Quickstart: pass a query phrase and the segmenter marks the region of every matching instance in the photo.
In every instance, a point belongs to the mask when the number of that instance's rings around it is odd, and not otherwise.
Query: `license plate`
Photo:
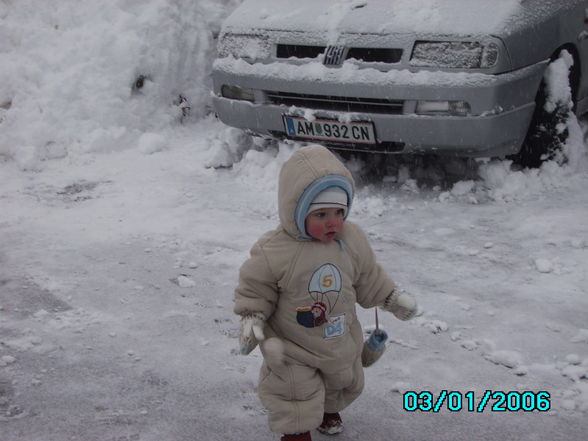
[[[374,127],[372,122],[354,122],[344,123],[334,120],[330,120],[318,119],[311,121],[301,117],[287,115],[283,115],[283,120],[286,132],[289,137],[349,143],[376,144]]]

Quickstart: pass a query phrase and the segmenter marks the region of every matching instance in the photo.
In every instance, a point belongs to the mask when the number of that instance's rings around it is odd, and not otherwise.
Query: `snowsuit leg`
[[[351,368],[334,374],[322,374],[326,390],[325,397],[324,412],[331,413],[335,413],[341,411],[354,401],[362,392],[364,385],[364,375],[363,368],[361,364],[361,358],[358,358]]]
[[[313,430],[321,424],[324,412],[333,413],[341,411],[354,401],[362,392],[364,385],[364,375],[360,356],[351,367],[336,373],[325,374],[314,368],[303,365],[289,363],[272,369],[264,362],[261,369],[258,390],[260,398],[267,410],[270,430],[279,434],[303,432]]]
[[[269,426],[271,431],[280,434],[303,432],[313,430],[322,423],[325,395],[325,388],[320,374],[317,369],[302,365],[294,364],[286,364],[275,370],[271,370],[265,361],[261,368],[258,390],[261,401],[268,411]]]

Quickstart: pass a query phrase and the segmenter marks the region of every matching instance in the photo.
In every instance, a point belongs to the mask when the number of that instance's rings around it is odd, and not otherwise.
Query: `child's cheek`
[[[322,224],[309,222],[307,225],[307,231],[310,236],[314,238],[321,238],[324,233],[325,229],[323,225]]]

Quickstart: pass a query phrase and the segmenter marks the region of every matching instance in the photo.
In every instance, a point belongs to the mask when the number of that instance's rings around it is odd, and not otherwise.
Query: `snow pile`
[[[209,150],[209,158],[205,164],[206,167],[219,168],[227,168],[232,166],[240,161],[245,153],[251,148],[253,141],[250,136],[246,134],[241,130],[234,128],[228,128],[210,139],[211,146]]]
[[[489,197],[494,200],[507,202],[515,200],[528,198],[549,191],[566,186],[566,179],[569,179],[574,173],[570,166],[561,166],[553,162],[547,162],[539,169],[531,169],[519,170],[513,169],[511,161],[506,160],[504,161],[493,161],[480,167],[479,172],[482,180],[475,189],[482,192]]]
[[[208,111],[209,89],[208,76],[215,45],[214,36],[218,31],[221,20],[236,0],[186,2],[179,0],[142,0],[86,2],[67,0],[56,2],[39,2],[32,0],[24,0],[16,2],[0,2],[0,156],[13,157],[25,169],[38,169],[42,160],[60,158],[79,152],[101,152],[138,147],[148,154],[165,148],[163,140],[154,135],[140,136],[144,133],[157,133],[187,118],[198,119]]]
[[[561,56],[547,67],[544,77],[548,92],[545,107],[546,112],[552,112],[556,110],[558,106],[564,106],[571,102],[572,98],[571,89],[567,82],[561,80],[567,78],[570,69],[573,65],[574,61],[572,55],[567,51],[563,51]]]
[[[561,157],[544,163],[539,169],[521,169],[511,160],[474,161],[456,158],[435,158],[436,164],[424,164],[420,161],[413,162],[409,159],[393,156],[378,159],[376,164],[364,156],[343,159],[357,181],[359,198],[354,204],[353,213],[376,218],[398,208],[406,209],[393,197],[388,197],[387,190],[401,189],[403,193],[419,194],[423,191],[436,191],[438,201],[444,203],[455,201],[477,204],[490,200],[505,203],[536,198],[541,195],[571,188],[584,179],[588,170],[587,147],[584,143],[584,133],[588,127],[582,128],[573,114],[568,121],[569,137],[562,149]],[[240,131],[229,128],[211,138],[207,166],[217,168],[233,167],[240,178],[250,184],[255,183],[263,191],[272,190],[272,182],[276,182],[280,167],[294,149],[298,147],[296,143],[283,143],[258,145]]]
[[[262,150],[253,149],[246,152],[242,161],[235,166],[235,174],[237,179],[255,190],[257,198],[267,211],[264,212],[265,216],[277,219],[277,189],[279,173],[284,162],[289,159],[293,152],[300,145],[292,144],[280,144],[273,148],[269,148]]]
[[[583,131],[576,117],[572,112],[572,96],[568,78],[569,72],[573,64],[573,57],[565,50],[559,58],[548,67],[545,74],[546,92],[547,97],[545,107],[546,112],[555,112],[559,108],[569,115],[557,128],[559,133],[568,132],[568,136],[560,151],[556,153],[553,160],[545,162],[539,170],[532,170],[512,171],[510,161],[495,161],[480,167],[480,174],[492,198],[498,200],[508,200],[527,195],[547,191],[566,185],[575,173],[588,170],[588,160]]]

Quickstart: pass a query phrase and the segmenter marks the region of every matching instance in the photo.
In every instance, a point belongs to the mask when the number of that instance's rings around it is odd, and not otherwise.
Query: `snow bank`
[[[147,152],[162,148],[162,143],[153,139],[139,139],[144,132],[157,132],[187,117],[197,120],[208,111],[209,89],[208,76],[215,43],[214,38],[223,17],[238,2],[234,0],[188,2],[179,0],[141,0],[86,2],[71,0],[44,2],[24,0],[16,2],[0,2],[0,156],[15,158],[23,168],[37,168],[41,160],[65,157],[75,152],[104,152],[138,146]]]
[[[494,200],[506,202],[523,198],[531,197],[546,192],[551,192],[557,189],[564,189],[575,179],[582,179],[579,173],[585,173],[588,169],[588,159],[585,141],[586,126],[581,127],[580,123],[572,111],[572,96],[568,78],[569,71],[573,64],[573,58],[569,53],[564,51],[558,60],[552,63],[546,71],[545,78],[547,97],[545,105],[545,110],[552,113],[558,108],[564,109],[568,114],[567,119],[557,126],[560,133],[567,131],[568,136],[560,151],[555,154],[553,159],[544,163],[539,169],[530,169],[520,170],[513,166],[512,161],[492,161],[481,164],[478,170],[480,180],[474,183],[466,181],[456,183],[450,191],[443,194],[444,201],[451,196],[457,198],[467,196],[472,201],[477,202],[480,197],[488,197]],[[544,272],[544,265],[538,265],[539,272]]]
[[[572,111],[572,96],[568,78],[569,71],[573,64],[573,57],[565,50],[560,57],[547,68],[545,75],[547,98],[545,105],[545,110],[552,113],[558,108],[562,108],[569,112],[566,121],[559,124],[558,130],[562,133],[567,130],[568,136],[564,144],[552,161],[545,162],[539,170],[532,170],[512,171],[510,161],[495,161],[480,167],[480,174],[492,198],[498,200],[511,200],[523,196],[548,191],[565,186],[573,174],[588,170],[587,152],[584,140],[585,136],[578,120]]]

